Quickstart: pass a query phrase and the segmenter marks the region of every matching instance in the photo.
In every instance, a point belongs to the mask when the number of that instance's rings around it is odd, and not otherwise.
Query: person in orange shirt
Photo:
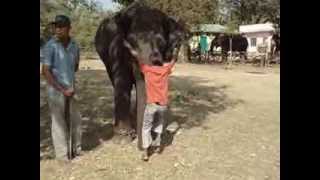
[[[161,136],[163,129],[163,124],[165,115],[167,111],[168,98],[168,94],[169,76],[174,65],[177,59],[173,59],[170,63],[168,63],[153,65],[140,64],[140,68],[145,77],[145,81],[147,101],[144,116],[142,128],[142,144],[143,150],[142,159],[147,162],[149,158],[149,153],[152,147],[154,147],[156,153],[160,153],[161,149],[160,148]],[[156,132],[156,138],[153,140],[151,135],[151,131]],[[155,117],[159,117],[156,119]]]

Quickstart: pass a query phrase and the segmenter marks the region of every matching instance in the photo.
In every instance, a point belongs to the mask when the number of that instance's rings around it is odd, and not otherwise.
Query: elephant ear
[[[138,56],[138,52],[135,50],[135,46],[133,42],[128,39],[129,32],[133,21],[134,21],[135,17],[135,16],[142,6],[142,5],[140,2],[136,1],[132,3],[127,7],[115,15],[115,21],[119,29],[119,33],[121,34],[122,42],[124,46],[125,47],[126,47],[133,56],[136,57]]]
[[[121,30],[125,38],[127,35],[131,25],[134,17],[137,12],[138,11],[139,11],[142,6],[142,4],[138,1],[134,1],[136,2],[133,2],[127,7],[122,10],[115,15],[115,20],[118,26]]]
[[[177,21],[174,19],[170,17],[169,17],[166,22],[165,27],[167,34],[167,44],[165,53],[165,57],[167,61],[169,61],[173,58],[176,58],[178,51],[177,49],[179,49],[181,45],[182,42],[188,38],[187,33],[188,35],[188,33],[182,21]]]

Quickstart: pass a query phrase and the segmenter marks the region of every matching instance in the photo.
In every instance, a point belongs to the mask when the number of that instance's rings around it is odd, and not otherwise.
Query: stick
[[[70,161],[73,157],[73,153],[72,138],[72,122],[70,118],[70,97],[65,96],[65,120],[67,124],[68,128],[68,158]]]

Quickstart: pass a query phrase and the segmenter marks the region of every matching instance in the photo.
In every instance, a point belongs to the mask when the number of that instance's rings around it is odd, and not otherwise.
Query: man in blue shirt
[[[79,48],[75,41],[70,37],[69,33],[71,28],[71,24],[69,18],[63,15],[57,15],[53,24],[55,27],[55,36],[48,41],[43,49],[42,72],[48,84],[48,100],[51,113],[52,125],[52,137],[56,158],[62,160],[72,159],[75,156],[81,154],[81,118],[73,96],[75,92],[74,81],[75,83],[75,73],[78,69],[79,63]]]
[[[201,54],[203,54],[207,53],[208,48],[207,37],[205,34],[201,34],[200,38],[200,42]]]
[[[208,56],[208,48],[207,37],[203,32],[200,37],[200,60],[202,61],[204,57],[205,62],[207,60]]]

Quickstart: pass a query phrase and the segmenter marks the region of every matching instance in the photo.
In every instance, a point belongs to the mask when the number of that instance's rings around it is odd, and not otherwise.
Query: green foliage
[[[127,6],[131,3],[135,1],[133,0],[113,0],[113,2],[116,2],[124,6]]]
[[[173,0],[143,0],[143,3],[144,2],[151,7],[156,8],[162,11],[170,16],[181,20],[187,24],[187,25],[203,23],[215,23],[216,19],[216,15],[218,4],[218,0],[185,0],[181,1]],[[129,5],[134,0],[114,0],[112,1],[117,2],[125,6]]]
[[[159,9],[169,15],[178,19],[181,19],[189,25],[194,24],[199,24],[216,23],[226,25],[231,29],[241,24],[245,24],[264,23],[268,21],[274,23],[279,24],[280,12],[280,0],[185,0],[181,1],[173,0],[142,0],[150,6]],[[126,6],[128,5],[135,0],[114,0],[114,1]]]
[[[228,21],[228,23],[226,25],[228,29],[227,32],[228,33],[236,33],[238,30],[238,26],[239,28],[238,22],[235,20],[232,20]]]
[[[168,0],[147,0],[147,1],[150,5],[151,6],[159,9],[169,15],[177,19],[180,19],[188,24],[188,25],[204,23],[214,23],[215,21],[215,16],[217,9],[218,5],[217,0],[186,0],[182,1]]]
[[[52,28],[50,24],[54,19],[55,15],[62,14],[69,16],[71,20],[72,24],[71,34],[76,40],[78,42],[82,52],[94,51],[94,37],[98,26],[102,19],[113,14],[110,12],[104,12],[101,5],[95,1],[83,0],[44,0],[40,2],[40,36],[46,40],[47,40],[53,35]]]
[[[279,23],[280,13],[280,0],[241,0],[239,6],[235,8],[237,9],[233,12],[237,19],[240,25],[241,24],[250,24],[261,23],[270,22],[278,24]]]

